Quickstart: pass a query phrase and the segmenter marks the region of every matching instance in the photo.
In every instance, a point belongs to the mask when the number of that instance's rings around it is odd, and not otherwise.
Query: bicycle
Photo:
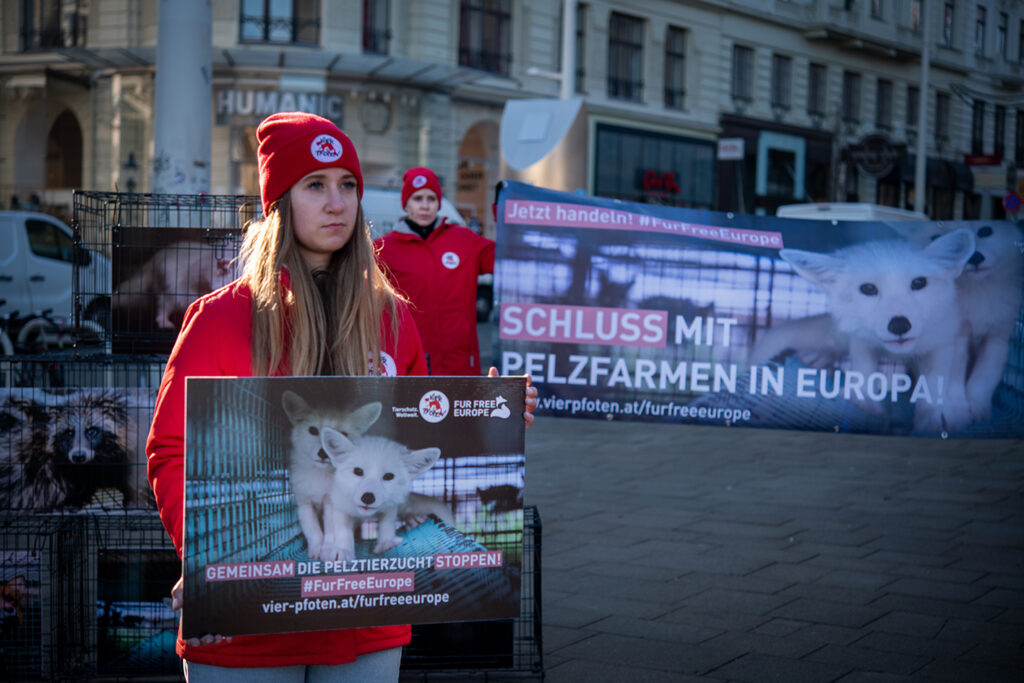
[[[64,320],[53,318],[49,309],[36,316],[32,317],[22,324],[18,330],[14,348],[23,353],[37,353],[54,349],[61,349],[81,343],[90,344],[98,344],[104,341],[105,331],[101,324],[95,321],[83,319],[80,326],[76,327]]]

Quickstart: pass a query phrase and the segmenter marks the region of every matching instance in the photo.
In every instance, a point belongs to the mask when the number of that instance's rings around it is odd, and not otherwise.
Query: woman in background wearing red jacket
[[[188,310],[163,376],[147,446],[148,472],[163,523],[181,555],[184,499],[184,388],[186,376],[347,375],[426,374],[426,365],[417,331],[407,309],[375,264],[373,248],[360,206],[363,182],[358,156],[350,140],[332,122],[317,116],[297,112],[271,115],[257,129],[261,198],[266,218],[247,227],[243,248],[244,270],[240,279],[197,300]],[[212,681],[397,681],[402,647],[411,639],[408,625],[230,638],[212,634],[176,643],[189,683]],[[172,591],[176,608],[181,606],[181,580]]]
[[[443,192],[437,177],[429,168],[417,167],[408,170],[404,176],[401,200],[406,216],[397,223],[394,230],[377,240],[378,256],[396,289],[408,299],[427,356],[430,375],[481,375],[477,324],[476,294],[478,274],[494,272],[495,243],[465,227],[437,219]]]

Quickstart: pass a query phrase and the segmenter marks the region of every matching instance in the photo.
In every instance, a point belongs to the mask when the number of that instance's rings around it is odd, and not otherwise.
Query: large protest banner
[[[347,377],[189,378],[187,384],[183,636],[260,634],[389,624],[506,619],[519,616],[522,561],[525,381],[521,378]]]
[[[828,222],[680,209],[557,192],[510,181],[499,188],[496,281],[496,356],[503,374],[529,373],[540,391],[539,415],[926,436],[1017,437],[1024,435],[1024,349],[1021,305],[1024,286],[1024,231],[1012,221]]]

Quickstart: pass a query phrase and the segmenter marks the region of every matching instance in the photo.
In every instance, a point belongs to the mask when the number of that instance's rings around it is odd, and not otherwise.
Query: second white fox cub
[[[388,438],[367,435],[354,441],[333,428],[325,427],[321,433],[323,448],[334,465],[335,471],[331,488],[324,502],[325,536],[320,556],[324,560],[350,560],[355,558],[355,533],[364,521],[377,520],[378,536],[372,552],[380,555],[403,542],[396,532],[399,519],[424,521],[431,514],[451,525],[451,512],[442,502],[428,496],[412,492],[412,481],[432,467],[441,455],[440,448],[433,447],[413,450]]]
[[[869,242],[849,246],[829,254],[782,248],[779,256],[791,264],[797,273],[819,286],[828,295],[829,313],[791,321],[770,330],[759,340],[751,355],[751,362],[762,362],[789,348],[806,362],[815,354],[827,362],[849,353],[850,369],[864,378],[877,370],[881,357],[897,359],[930,378],[945,377],[945,395],[942,402],[918,403],[915,409],[914,427],[921,432],[961,429],[971,421],[966,392],[966,353],[962,319],[957,308],[957,280],[975,249],[975,238],[968,230],[955,230],[922,247],[902,240]],[[870,409],[869,401],[859,404]]]

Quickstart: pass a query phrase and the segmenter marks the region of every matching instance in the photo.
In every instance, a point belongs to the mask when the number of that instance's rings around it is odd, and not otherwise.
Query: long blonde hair
[[[268,216],[247,225],[241,252],[244,264],[241,279],[252,294],[251,354],[253,375],[274,375],[285,360],[292,375],[318,375],[326,370],[339,375],[365,375],[369,371],[379,375],[381,359],[381,322],[384,311],[390,313],[392,337],[397,339],[396,293],[376,263],[372,240],[360,205],[353,234],[345,246],[333,254],[327,269],[325,290],[332,315],[327,315],[320,291],[298,248],[291,219],[290,192],[286,192],[271,208]],[[283,269],[288,271],[290,287],[286,290],[281,280]]]

